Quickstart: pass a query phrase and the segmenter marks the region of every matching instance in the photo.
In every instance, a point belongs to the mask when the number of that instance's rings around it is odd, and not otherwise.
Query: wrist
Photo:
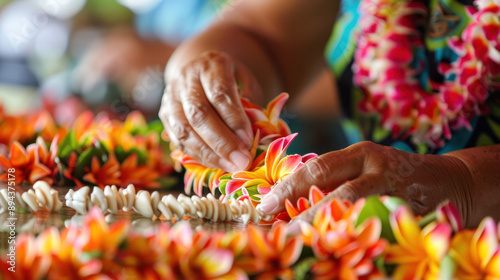
[[[476,182],[474,181],[474,177],[468,164],[463,159],[452,154],[447,154],[440,156],[445,163],[443,166],[447,169],[447,173],[450,177],[452,192],[456,195],[456,200],[452,201],[459,210],[461,214],[465,227],[473,227],[477,225],[482,217],[476,213],[478,208],[476,196],[473,191],[475,188]]]

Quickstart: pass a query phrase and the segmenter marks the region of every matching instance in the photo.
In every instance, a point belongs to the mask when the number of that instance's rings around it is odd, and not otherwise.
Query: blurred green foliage
[[[115,24],[122,23],[131,22],[134,16],[133,12],[128,9],[120,4],[115,0],[88,0],[85,7],[86,12],[90,13],[93,16],[106,23],[111,24]]]

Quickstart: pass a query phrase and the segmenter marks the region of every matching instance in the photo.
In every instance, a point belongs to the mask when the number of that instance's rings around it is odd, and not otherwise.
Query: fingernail
[[[250,163],[250,160],[248,155],[246,155],[239,151],[233,151],[230,155],[229,157],[234,166],[239,170],[235,170],[237,171],[241,171],[245,170]]]
[[[286,234],[289,235],[295,235],[301,233],[301,229],[300,220],[291,220],[293,221],[289,224],[287,226],[285,230]]]
[[[279,199],[277,195],[275,194],[270,194],[265,196],[262,202],[258,205],[259,209],[266,213],[267,213],[271,212],[277,208],[279,204]]]
[[[248,149],[250,149],[252,145],[252,142],[253,136],[248,134],[246,130],[242,129],[239,129],[235,132],[238,137]]]
[[[223,170],[227,172],[234,173],[238,171],[239,171],[238,167],[236,166],[232,163],[231,162],[221,158],[219,161],[219,165],[221,166]]]

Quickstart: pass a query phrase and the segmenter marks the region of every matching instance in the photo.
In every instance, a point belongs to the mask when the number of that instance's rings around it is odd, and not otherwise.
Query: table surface
[[[16,237],[23,233],[39,234],[48,228],[53,227],[60,229],[67,227],[71,224],[82,226],[84,216],[76,213],[76,211],[64,205],[59,213],[51,213],[46,210],[41,210],[35,213],[16,213]],[[105,219],[108,225],[121,220],[130,220],[134,231],[143,231],[161,223],[172,225],[171,221],[163,219],[149,219],[141,216],[133,211],[128,212],[120,211],[117,215],[111,214],[106,214]],[[215,222],[199,219],[187,219],[193,230],[223,231],[240,230],[245,230],[246,226],[242,223],[234,222]],[[8,236],[10,232],[8,224],[9,212],[0,213],[0,257],[7,252],[8,244]],[[53,187],[58,191],[60,200],[65,204],[65,195],[71,187]],[[181,192],[178,191],[158,190],[161,196],[170,193],[176,196]],[[18,192],[26,191],[32,187],[25,185],[17,188]],[[7,188],[6,184],[0,184],[0,188]],[[266,230],[270,226],[261,226]]]

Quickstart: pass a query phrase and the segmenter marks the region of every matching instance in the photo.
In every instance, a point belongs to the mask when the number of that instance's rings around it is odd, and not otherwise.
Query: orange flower
[[[295,236],[287,238],[285,230],[285,223],[281,222],[277,222],[270,231],[266,233],[257,226],[253,225],[248,225],[248,245],[252,255],[245,258],[241,262],[245,270],[250,273],[260,273],[257,279],[293,278],[293,271],[291,267],[298,259],[302,251],[303,241],[299,236]]]
[[[295,208],[291,202],[287,199],[285,204],[287,213],[290,218],[293,219],[301,213],[305,211],[316,204],[321,200],[323,199],[324,195],[322,191],[317,187],[316,186],[312,186],[309,191],[309,200],[303,197],[299,198],[297,202],[297,208]]]
[[[432,222],[421,230],[415,218],[405,206],[399,206],[389,217],[391,226],[397,243],[391,244],[387,253],[386,260],[388,263],[399,264],[393,274],[394,279],[439,279],[440,265],[448,250],[450,242],[450,238],[452,230],[450,224]]]
[[[246,113],[252,124],[252,128],[255,135],[260,131],[259,144],[264,150],[273,141],[281,137],[285,137],[291,134],[291,132],[287,124],[283,120],[279,118],[281,111],[289,96],[287,93],[282,93],[270,102],[265,110],[263,110],[256,105],[243,98],[241,100]]]
[[[156,181],[159,177],[158,173],[155,169],[151,169],[148,165],[144,165],[138,166],[138,157],[137,153],[133,153],[124,160],[120,167],[119,185],[123,187],[133,183],[135,187],[139,189],[142,187],[147,188],[151,188],[160,187],[160,182]]]
[[[43,140],[39,138],[36,143],[29,146],[27,151],[18,141],[12,143],[8,157],[6,157],[0,154],[0,166],[4,171],[4,173],[0,175],[0,181],[8,181],[9,177],[9,173],[6,172],[11,168],[15,169],[14,175],[16,184],[19,184],[25,180],[27,180],[32,184],[39,180],[43,180],[51,184],[57,172],[57,166],[55,162],[55,155],[57,152],[57,137],[51,146],[51,152],[48,151]]]
[[[107,162],[102,166],[97,157],[92,157],[90,169],[86,167],[86,173],[83,177],[84,180],[95,184],[103,189],[107,185],[119,185],[120,181],[119,179],[121,174],[120,171],[120,165],[113,153],[109,153]]]
[[[316,279],[357,279],[361,277],[380,275],[373,262],[377,258],[381,256],[387,244],[386,239],[380,239],[381,230],[382,228],[380,220],[376,218],[371,218],[366,220],[355,229],[354,222],[358,205],[353,205],[347,204],[334,200],[320,209],[315,216],[312,224],[304,223],[301,224],[302,235],[306,243],[311,245],[314,253],[318,260],[313,265],[311,270]]]
[[[492,218],[486,217],[475,231],[471,230],[464,230],[455,235],[451,243],[450,250],[450,254],[457,264],[457,269],[455,276],[459,279],[500,279],[500,245],[497,225]]]
[[[303,157],[299,155],[293,155],[282,157],[288,147],[297,134],[293,134],[286,137],[277,139],[270,144],[265,156],[265,164],[252,171],[242,171],[234,173],[229,177],[225,177],[221,178],[221,183],[219,187],[222,193],[229,197],[244,188],[255,193],[249,196],[252,200],[259,201],[262,196],[270,192],[272,187],[294,172],[304,164],[308,160],[316,156],[315,154],[310,154]]]
[[[167,255],[172,256],[170,259],[170,264],[173,270],[178,272],[177,279],[246,279],[244,272],[234,266],[234,256],[232,251],[227,248],[220,247],[221,243],[217,242],[218,235],[210,236],[204,231],[193,233],[190,226],[187,222],[181,222],[175,224],[170,233],[170,244]]]
[[[187,194],[191,194],[191,188],[193,188],[194,193],[199,196],[202,196],[203,188],[204,185],[208,185],[209,188],[212,193],[215,191],[215,187],[219,184],[219,177],[226,173],[225,171],[218,169],[214,169],[206,167],[196,161],[179,150],[176,150],[171,153],[171,157],[175,160],[182,164],[186,170],[184,178],[184,189]]]
[[[3,279],[7,280],[11,279],[28,280],[42,279],[46,276],[51,265],[51,261],[50,258],[45,257],[37,253],[37,246],[35,239],[32,235],[21,235],[16,240],[16,249],[15,256],[12,258],[8,257],[5,263],[0,266],[0,275]],[[8,268],[15,264],[15,272],[9,271]],[[10,260],[13,263],[9,263]]]

